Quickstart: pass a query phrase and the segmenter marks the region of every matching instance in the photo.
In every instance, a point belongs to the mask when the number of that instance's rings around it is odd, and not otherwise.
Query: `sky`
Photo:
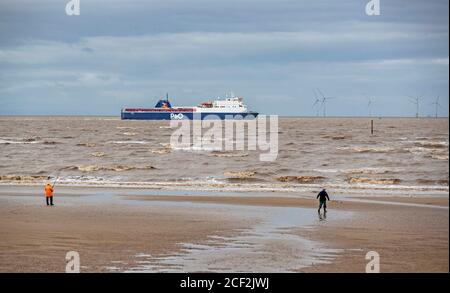
[[[365,8],[369,0],[184,0],[80,0],[80,16],[68,16],[64,10],[69,0],[0,0],[0,115],[119,115],[122,107],[153,107],[159,98],[168,92],[172,104],[179,106],[192,106],[219,96],[223,97],[231,91],[238,96],[243,96],[249,108],[260,113],[295,116],[309,116],[324,115],[320,103],[313,107],[319,89],[327,97],[326,112],[328,116],[376,116],[415,116],[417,107],[408,96],[420,97],[420,116],[435,116],[435,101],[439,98],[438,116],[449,116],[449,0],[380,0],[380,15],[367,16]]]

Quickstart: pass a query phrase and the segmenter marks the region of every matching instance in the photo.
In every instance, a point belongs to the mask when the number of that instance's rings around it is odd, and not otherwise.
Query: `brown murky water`
[[[277,159],[272,162],[259,161],[260,151],[213,151],[189,147],[179,148],[170,146],[170,137],[174,130],[170,128],[168,121],[122,121],[118,118],[94,117],[0,117],[0,184],[21,184],[40,183],[59,176],[58,184],[74,185],[135,186],[169,188],[258,190],[314,191],[323,186],[335,191],[365,193],[407,193],[444,194],[448,192],[448,176],[449,132],[448,119],[408,119],[392,118],[374,119],[375,135],[370,135],[370,118],[279,118],[279,150]]]

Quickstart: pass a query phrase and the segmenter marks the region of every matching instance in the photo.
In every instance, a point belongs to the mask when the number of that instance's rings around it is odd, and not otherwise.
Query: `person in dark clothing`
[[[320,211],[323,205],[324,211],[324,212],[328,211],[326,209],[326,202],[327,200],[330,201],[329,197],[325,189],[321,190],[323,191],[320,191],[316,198],[319,199],[319,207],[318,211],[320,214]]]
[[[47,206],[52,205],[53,206],[54,205],[53,202],[53,196],[49,197],[46,197],[46,202]]]

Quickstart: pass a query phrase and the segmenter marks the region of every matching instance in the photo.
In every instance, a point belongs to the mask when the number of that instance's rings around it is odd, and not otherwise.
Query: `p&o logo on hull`
[[[171,113],[170,116],[171,119],[174,120],[180,120],[184,118],[184,115],[181,113]]]

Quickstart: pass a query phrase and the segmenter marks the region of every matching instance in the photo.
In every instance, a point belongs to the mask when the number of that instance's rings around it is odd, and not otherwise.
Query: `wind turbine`
[[[410,102],[411,102],[416,105],[416,118],[419,118],[419,112],[420,98],[422,97],[418,97],[408,96],[410,100]]]
[[[327,97],[321,92],[319,88],[317,88],[318,93],[319,92],[322,97],[321,104],[322,109],[323,107],[323,117],[326,117],[326,104],[327,100],[332,99],[334,99],[334,97]]]
[[[371,98],[369,98],[367,108],[368,106],[369,113],[369,117],[372,117],[372,102]]]
[[[366,94],[368,93],[362,93],[362,95],[366,98],[368,102],[367,105],[368,113],[369,117],[372,117],[372,106],[373,102],[371,97]]]
[[[438,111],[439,107],[443,107],[439,104],[439,97],[438,95],[435,101],[436,102],[430,103],[435,106],[435,118],[438,118]]]
[[[316,105],[318,105],[320,102],[320,100],[318,99],[316,91],[314,90],[315,101],[314,102],[312,108],[313,106],[313,108],[317,106],[316,114],[317,118],[319,115],[320,107]]]

